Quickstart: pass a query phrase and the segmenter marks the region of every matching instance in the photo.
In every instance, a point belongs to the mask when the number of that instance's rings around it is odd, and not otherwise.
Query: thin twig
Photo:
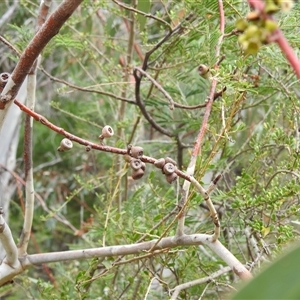
[[[135,67],[134,69],[139,71],[142,75],[146,76],[157,88],[157,89],[161,91],[164,96],[166,97],[170,104],[170,109],[173,110],[174,108],[174,102],[172,98],[168,92],[153,78],[145,71],[143,70],[139,67]]]
[[[162,23],[171,31],[172,29],[171,25],[167,22],[160,18],[153,15],[149,13],[146,13],[135,8],[124,4],[123,3],[116,0],[111,0],[115,3],[121,7],[125,9],[141,15],[145,17],[153,19]]]
[[[19,57],[21,56],[21,52],[16,48],[6,39],[4,37],[0,35],[0,41],[4,44],[14,52],[15,52],[15,54]]]
[[[157,124],[150,114],[147,111],[144,102],[142,101],[140,93],[141,77],[138,73],[136,69],[134,69],[133,74],[135,78],[136,82],[135,89],[136,102],[140,109],[143,115],[146,119],[152,126],[154,128],[159,132],[169,137],[173,137],[175,135],[171,132],[170,132],[164,128]]]
[[[197,159],[198,156],[201,152],[201,148],[207,127],[212,106],[215,97],[217,84],[217,78],[213,78],[211,84],[209,96],[201,126],[193,148],[192,155],[187,170],[187,174],[192,177],[194,173]],[[217,62],[215,66],[216,70],[219,66],[217,65],[224,59],[223,55],[220,59],[220,51],[223,40],[224,35],[225,21],[224,13],[223,4],[222,0],[218,0],[219,5],[220,19],[220,29],[221,35],[216,46],[216,54]],[[218,238],[220,233],[220,226],[217,214],[209,197],[207,198],[204,193],[203,195],[205,199],[209,199],[210,211],[215,225],[215,229],[214,238]],[[187,199],[189,193],[190,183],[189,181],[185,181],[183,185],[182,192],[182,196],[179,202],[179,207],[185,207]],[[176,235],[181,237],[184,233],[185,211],[183,211],[178,221],[177,231]],[[202,190],[197,187],[199,191]]]
[[[173,289],[170,292],[174,291],[170,299],[173,300],[177,299],[177,298],[182,290],[190,288],[194,286],[209,282],[221,276],[222,275],[231,271],[231,268],[229,267],[224,267],[219,270],[206,277],[195,280],[178,285]]]
[[[146,52],[144,61],[142,67],[142,68],[145,72],[148,66],[148,62],[151,55],[158,49],[167,41],[174,35],[178,33],[182,30],[183,26],[184,23],[193,19],[194,18],[194,14],[191,13],[184,18],[184,20],[175,27],[166,35],[151,49],[147,52]]]

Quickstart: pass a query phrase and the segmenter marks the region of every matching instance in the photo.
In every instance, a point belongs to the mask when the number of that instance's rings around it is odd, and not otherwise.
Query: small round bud
[[[140,159],[136,159],[134,158],[130,160],[130,165],[133,170],[137,170],[142,168],[142,161]]]
[[[99,139],[103,140],[105,138],[109,138],[113,136],[114,135],[114,131],[111,126],[107,125],[105,126],[104,126],[102,130],[102,134],[99,137]]]
[[[163,168],[163,170],[164,174],[168,174],[166,175],[174,173],[176,170],[176,166],[175,168],[174,164],[170,163],[166,163]]]
[[[143,178],[144,173],[144,169],[143,171],[141,168],[137,170],[133,170],[132,174],[132,178],[135,180],[140,179],[142,176]]]
[[[135,158],[139,158],[138,159],[142,157],[143,155],[143,148],[138,146],[132,146],[130,152],[131,156]]]
[[[201,64],[200,66],[199,64],[198,71],[200,76],[206,79],[210,78],[209,77],[209,73],[210,73],[209,67],[203,64]]]
[[[178,178],[178,175],[174,172],[171,174],[166,175],[166,178],[167,182],[171,184],[172,183]]]
[[[266,2],[266,7],[265,5],[264,11],[269,14],[272,14],[277,12],[278,10],[279,12],[279,7],[272,1],[274,0],[270,0]]]
[[[71,149],[72,149],[73,145],[72,141],[66,138],[64,138],[61,142],[59,148],[58,146],[57,151],[62,152],[67,151]]]
[[[161,159],[156,160],[154,164],[155,166],[156,167],[160,169],[162,169],[165,164],[166,163],[164,158],[159,158]]]
[[[92,148],[91,145],[87,145],[85,149],[87,153],[88,152],[91,151]]]

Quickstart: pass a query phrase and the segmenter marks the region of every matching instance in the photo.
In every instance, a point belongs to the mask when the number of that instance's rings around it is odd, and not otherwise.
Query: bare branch
[[[45,263],[85,259],[89,259],[97,257],[110,257],[124,255],[143,253],[152,249],[152,251],[177,247],[177,246],[206,245],[210,248],[231,267],[232,270],[242,279],[248,279],[252,277],[251,273],[235,258],[233,254],[229,251],[218,241],[212,241],[212,236],[205,234],[195,234],[193,235],[185,235],[181,237],[172,236],[161,239],[158,243],[154,240],[135,244],[111,246],[106,247],[81,250],[76,250],[57,252],[28,255],[24,261],[23,267],[28,267]],[[0,285],[4,283],[0,278]],[[1,272],[1,265],[0,270]]]
[[[8,225],[5,221],[3,217],[3,210],[4,209],[0,208],[0,240],[3,247],[6,253],[6,256],[4,260],[6,264],[7,264],[12,267],[17,267],[18,263],[18,254],[17,247],[13,239],[11,231]]]
[[[170,109],[173,110],[174,108],[174,102],[172,98],[166,90],[154,79],[146,72],[140,68],[139,67],[135,67],[134,69],[139,71],[142,75],[146,76],[163,94],[168,100],[170,104]]]
[[[218,277],[219,277],[224,274],[229,272],[232,269],[229,267],[224,267],[217,271],[206,277],[195,280],[181,284],[175,287],[171,292],[174,291],[171,298],[169,299],[174,300],[178,298],[180,292],[185,289],[191,288],[191,287],[212,281]]]
[[[158,131],[167,136],[172,137],[175,135],[165,129],[155,122],[155,121],[146,110],[145,105],[141,98],[140,92],[141,76],[138,74],[136,69],[134,69],[133,74],[135,78],[136,82],[135,89],[136,102],[140,109],[142,113],[148,122]]]

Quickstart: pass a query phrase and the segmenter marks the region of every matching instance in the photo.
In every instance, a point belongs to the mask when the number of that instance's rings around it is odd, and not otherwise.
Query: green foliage
[[[263,45],[256,56],[244,56],[238,43],[239,37],[232,33],[237,20],[244,19],[249,9],[244,2],[236,0],[224,1],[225,23],[225,35],[220,52],[226,57],[217,70],[212,68],[218,59],[215,50],[220,38],[218,1],[186,1],[138,1],[137,9],[163,19],[173,28],[192,11],[196,17],[191,21],[184,21],[182,30],[174,34],[151,55],[148,72],[170,95],[175,102],[187,106],[205,104],[210,88],[210,81],[200,77],[196,70],[200,63],[209,65],[212,76],[218,79],[218,92],[226,86],[226,92],[214,102],[200,156],[197,160],[195,178],[207,185],[216,174],[221,172],[225,175],[211,197],[220,215],[222,232],[221,240],[242,262],[258,263],[258,254],[248,245],[253,237],[261,254],[267,250],[277,252],[298,236],[299,196],[299,84],[284,57],[276,45]],[[111,1],[86,1],[44,51],[41,65],[53,76],[71,83],[66,85],[39,72],[36,110],[58,126],[84,139],[97,142],[103,126],[111,125],[116,135],[103,141],[107,145],[125,148],[128,143],[144,147],[145,155],[157,158],[169,156],[177,160],[180,169],[185,170],[189,163],[193,146],[204,116],[204,108],[170,110],[168,100],[146,77],[142,78],[141,97],[146,110],[157,123],[171,133],[171,137],[158,133],[145,119],[137,105],[119,101],[119,97],[135,101],[135,81],[132,75],[133,67],[142,65],[142,57],[168,34],[168,28],[159,21],[121,9]],[[29,253],[57,251],[137,243],[175,234],[177,223],[176,217],[172,212],[180,198],[181,179],[175,184],[169,185],[159,170],[147,163],[144,178],[133,182],[130,169],[123,159],[114,154],[91,150],[87,152],[84,146],[75,143],[73,151],[61,153],[56,151],[62,137],[38,123],[34,123],[33,149],[35,186],[37,197],[34,220],[34,243],[30,244]],[[147,292],[150,299],[168,299],[170,290],[177,285],[206,276],[216,271],[223,263],[211,252],[202,250],[198,247],[178,248],[148,256],[146,252],[117,259],[112,257],[82,261],[49,264],[48,268],[32,268],[16,279],[19,286],[26,289],[27,299],[124,299],[144,299]],[[29,1],[22,1],[16,16],[11,21],[6,35],[21,51],[33,35],[33,15],[37,15],[37,7]],[[202,197],[192,190],[189,196],[186,233],[212,233],[213,226]],[[219,299],[233,280],[227,273],[207,285],[199,285],[181,292],[180,299],[198,299],[204,291],[204,299]],[[298,31],[299,5],[289,14],[276,15],[278,23],[295,49],[300,47]],[[16,234],[22,229],[22,189],[11,202],[11,229]],[[20,299],[23,293],[8,286],[8,300]],[[132,43],[129,38],[128,20],[135,17],[135,35]],[[23,137],[20,139],[17,172],[22,174],[22,151]],[[155,277],[157,289],[151,288]],[[122,1],[131,6],[131,1]],[[251,237],[244,234],[249,231]]]

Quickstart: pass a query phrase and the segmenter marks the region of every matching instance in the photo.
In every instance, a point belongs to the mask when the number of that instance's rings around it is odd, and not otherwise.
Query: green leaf
[[[300,255],[300,247],[297,247],[287,253],[257,276],[252,280],[237,293],[233,296],[232,300],[249,299],[300,299],[300,293],[299,276],[298,278],[299,270],[299,265],[298,263]]]

